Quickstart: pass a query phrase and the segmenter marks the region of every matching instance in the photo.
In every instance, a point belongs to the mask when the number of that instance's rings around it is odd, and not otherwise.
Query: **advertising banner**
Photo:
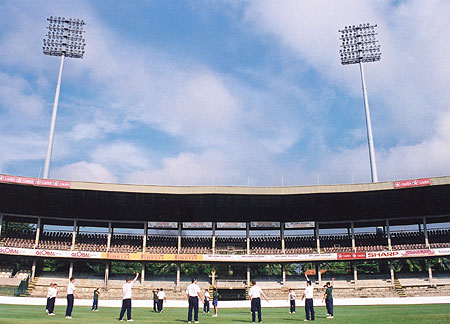
[[[124,260],[135,261],[200,261],[203,259],[203,255],[197,254],[162,254],[140,253],[116,253],[102,252],[102,259]]]
[[[0,254],[12,255],[27,256],[50,257],[70,258],[91,259],[102,259],[102,252],[78,251],[57,250],[35,249],[29,249],[9,247],[0,247]]]
[[[308,222],[286,222],[285,225],[285,229],[302,229],[311,228],[315,228],[315,223],[314,221],[310,221]]]
[[[429,249],[421,249],[417,250],[409,250],[391,251],[371,252],[367,252],[367,258],[371,259],[394,258],[399,258],[422,257],[433,256],[437,254],[439,250],[439,249],[435,250]]]
[[[226,255],[225,254],[213,255],[203,255],[203,261],[218,262],[287,262],[310,261],[317,261],[332,260],[336,260],[337,256],[336,253],[328,253],[324,254],[291,254],[269,255],[234,255],[230,254]]]
[[[250,225],[251,228],[280,228],[280,222],[266,222],[262,221],[264,222],[251,222]]]
[[[246,223],[244,222],[219,222],[216,224],[216,228],[219,229],[246,229]]]
[[[0,182],[6,183],[10,183],[26,185],[43,186],[49,187],[66,188],[70,188],[71,184],[71,182],[70,181],[66,181],[47,179],[33,178],[16,176],[4,175],[0,174]]]
[[[422,186],[427,186],[431,185],[431,179],[429,178],[424,178],[420,179],[415,179],[409,180],[395,181],[394,180],[393,185],[395,189],[402,188],[406,188]]]
[[[212,222],[184,222],[183,224],[183,228],[188,229],[205,229],[212,228]]]
[[[53,250],[37,249],[30,249],[10,247],[0,247],[0,255],[9,255],[54,258],[122,260],[127,261],[179,261],[194,262],[198,261],[215,262],[297,262],[347,260],[380,259],[391,258],[408,258],[438,256],[446,256],[450,255],[450,248],[410,250],[358,252],[340,253],[304,254],[253,255],[229,254],[162,254],[140,253],[120,253],[102,252],[80,251]]]
[[[444,248],[434,249],[435,255],[440,255],[438,256],[445,255],[450,255],[450,247],[448,248]]]
[[[177,229],[178,227],[178,223],[176,222],[148,222],[148,228],[166,229]]]
[[[366,259],[366,252],[349,252],[347,253],[337,253],[337,258],[338,260],[357,259]]]

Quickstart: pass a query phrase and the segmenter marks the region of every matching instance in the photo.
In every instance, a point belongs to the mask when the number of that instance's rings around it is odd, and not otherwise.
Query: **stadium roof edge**
[[[303,194],[331,193],[386,190],[395,189],[393,184],[397,181],[392,181],[372,183],[348,184],[326,185],[300,186],[268,187],[225,186],[170,186],[148,185],[119,184],[107,183],[83,182],[73,181],[70,188],[72,189],[119,192],[169,194],[228,194],[251,195],[280,195]],[[437,185],[450,184],[450,176],[441,176],[443,177],[426,178],[430,180],[430,185]]]
[[[361,192],[385,190],[414,187],[422,186],[445,185],[450,184],[450,176],[444,176],[429,178],[387,181],[374,183],[342,184],[315,185],[305,186],[261,186],[257,187],[245,186],[177,186],[124,184],[93,182],[32,178],[0,174],[0,183],[10,183],[22,185],[32,185],[36,186],[62,188],[78,190],[114,192],[134,193],[167,194],[185,195],[200,194],[226,194],[249,195],[286,195],[307,194]],[[412,183],[423,180],[423,184],[420,183],[415,185]],[[396,186],[396,184],[404,184],[408,184],[404,186]]]
[[[152,186],[61,181],[18,177],[0,175],[0,214],[9,215],[37,216],[66,219],[89,219],[115,222],[132,221],[162,221],[203,222],[215,219],[225,222],[250,221],[308,221],[325,222],[371,220],[375,224],[374,220],[387,219],[403,219],[407,222],[412,222],[423,217],[438,217],[444,221],[450,221],[450,177],[442,177],[374,183],[343,185],[280,187]]]

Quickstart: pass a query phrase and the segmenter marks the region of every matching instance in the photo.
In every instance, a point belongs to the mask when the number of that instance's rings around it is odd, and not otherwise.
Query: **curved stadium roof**
[[[27,216],[40,216],[61,221],[72,219],[121,222],[166,221],[199,222],[210,221],[233,222],[256,221],[314,221],[327,222],[331,228],[336,222],[363,221],[368,225],[387,218],[395,219],[400,224],[415,223],[420,217],[439,217],[440,221],[450,221],[450,177],[427,178],[423,185],[411,181],[370,183],[366,184],[314,186],[274,187],[168,186],[151,186],[77,182],[68,182],[68,188],[49,187],[37,184],[22,184],[17,181],[5,181],[6,176],[0,177],[0,213],[8,215]]]

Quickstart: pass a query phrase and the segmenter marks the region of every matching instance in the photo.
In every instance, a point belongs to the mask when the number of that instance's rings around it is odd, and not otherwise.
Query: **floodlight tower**
[[[85,21],[84,20],[61,17],[55,17],[51,16],[47,19],[49,22],[47,37],[48,38],[43,40],[43,53],[46,55],[61,57],[58,77],[53,107],[48,144],[44,168],[44,173],[43,178],[48,179],[54,134],[59,97],[64,58],[66,57],[83,59],[85,44],[85,40],[83,37]]]
[[[376,25],[367,24],[347,26],[342,30],[338,30],[341,34],[340,40],[342,41],[340,53],[341,60],[341,64],[344,65],[359,63],[364,101],[367,133],[370,160],[371,174],[372,182],[378,182],[378,178],[376,164],[371,122],[370,112],[365,81],[364,70],[363,63],[379,61],[381,57],[380,45],[377,44],[378,42],[375,37],[377,34],[375,30]]]

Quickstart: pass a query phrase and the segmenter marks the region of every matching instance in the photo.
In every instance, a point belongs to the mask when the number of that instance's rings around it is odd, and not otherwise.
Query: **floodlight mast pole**
[[[44,171],[43,178],[48,180],[49,171],[50,167],[50,163],[52,152],[53,142],[54,136],[54,132],[58,107],[59,98],[61,81],[63,68],[64,58],[64,53],[61,58],[58,77],[53,106],[51,122],[47,149],[44,167]]]
[[[61,56],[59,71],[53,106],[51,122],[47,149],[45,161],[43,178],[48,179],[49,174],[54,136],[61,84],[62,74],[65,57],[74,58],[83,58],[84,53],[85,41],[83,37],[84,32],[83,27],[85,24],[84,20],[61,17],[51,17],[46,19],[49,21],[47,39],[44,39],[43,53],[46,55],[57,56]]]
[[[340,51],[342,65],[359,63],[365,110],[366,125],[369,151],[371,174],[372,182],[378,182],[378,178],[377,171],[373,138],[370,111],[365,80],[364,67],[363,63],[379,61],[381,56],[380,46],[375,43],[379,42],[375,38],[376,33],[375,30],[376,25],[372,25],[368,24],[361,24],[358,26],[347,26],[342,30],[338,30],[341,32],[342,48]]]
[[[367,134],[369,149],[370,164],[371,172],[371,176],[372,182],[378,182],[377,168],[376,166],[375,151],[374,146],[372,129],[370,111],[366,87],[365,79],[363,62],[359,63],[360,68],[361,80],[363,93],[365,110],[366,124]]]

